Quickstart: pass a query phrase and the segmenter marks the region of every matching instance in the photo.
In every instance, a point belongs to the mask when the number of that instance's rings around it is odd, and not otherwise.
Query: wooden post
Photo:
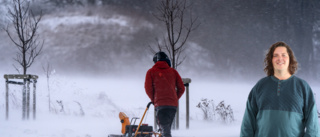
[[[37,80],[35,79],[34,78],[33,85],[33,119],[37,118],[36,117],[36,84]]]
[[[172,129],[176,129],[176,115],[175,115],[172,125],[171,129],[172,127]]]
[[[6,79],[6,120],[8,120],[9,116],[9,97],[8,84],[8,79]]]
[[[189,129],[189,117],[190,119],[189,110],[189,83],[191,83],[191,79],[189,78],[184,78],[182,79],[184,84],[184,85],[186,88],[186,128]]]
[[[185,84],[186,88],[186,128],[189,129],[189,83],[187,83]]]
[[[157,120],[156,115],[156,109],[154,109],[154,129],[157,130],[157,121],[156,118]]]
[[[26,82],[27,85],[26,88],[26,118],[29,119],[30,109],[30,79],[26,79],[27,84]]]
[[[38,77],[39,76],[33,75],[24,75],[18,74],[20,75],[4,75],[4,77],[6,80],[6,118],[8,121],[9,115],[9,84],[13,84],[22,85],[22,118],[23,120],[27,118],[28,119],[29,119],[30,109],[30,81],[31,79],[35,81],[34,82],[33,87],[34,87],[33,94],[33,116],[35,120],[36,112],[36,84]],[[9,81],[9,79],[23,79],[23,82]]]
[[[179,127],[179,100],[178,103],[176,116],[176,128],[178,131]]]
[[[25,120],[26,118],[26,80],[25,78],[23,84],[22,99],[22,119]]]

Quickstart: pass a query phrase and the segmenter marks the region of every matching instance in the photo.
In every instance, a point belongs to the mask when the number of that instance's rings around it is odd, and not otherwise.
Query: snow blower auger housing
[[[135,125],[136,120],[140,118],[134,117],[130,120],[132,121],[129,121],[129,117],[123,112],[120,112],[119,114],[120,122],[122,123],[122,127],[121,131],[122,135],[108,135],[108,137],[152,137],[153,134],[154,136],[155,137],[161,137],[161,133],[155,132],[154,133],[153,128],[152,126],[148,126],[148,124],[142,124],[142,122],[145,116],[147,111],[148,111],[149,107],[152,103],[153,102],[149,102],[145,111],[140,121],[139,125]]]

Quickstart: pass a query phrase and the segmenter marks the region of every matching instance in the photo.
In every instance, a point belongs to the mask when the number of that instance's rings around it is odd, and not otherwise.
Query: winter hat
[[[155,63],[158,61],[166,61],[171,68],[171,62],[169,58],[168,57],[164,52],[160,51],[161,52],[158,52],[154,55],[153,60],[154,64]]]

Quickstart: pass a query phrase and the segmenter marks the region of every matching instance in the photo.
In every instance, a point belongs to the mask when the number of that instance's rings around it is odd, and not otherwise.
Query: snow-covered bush
[[[234,121],[234,118],[233,111],[230,105],[227,106],[227,108],[224,102],[225,101],[221,101],[215,109],[216,112],[219,116],[220,120],[221,120],[226,123],[230,123]]]
[[[205,98],[206,99],[200,99],[202,100],[198,103],[197,107],[201,109],[203,113],[204,119],[205,120],[212,120],[215,115],[215,113],[214,109],[211,109],[215,107],[214,106],[213,100],[209,100]]]
[[[200,108],[202,110],[204,118],[204,120],[214,120],[221,121],[225,123],[230,123],[234,121],[234,118],[233,111],[230,105],[225,105],[225,103],[226,102],[222,101],[216,106],[214,105],[214,101],[206,98],[205,99],[201,99],[201,100],[196,107]]]

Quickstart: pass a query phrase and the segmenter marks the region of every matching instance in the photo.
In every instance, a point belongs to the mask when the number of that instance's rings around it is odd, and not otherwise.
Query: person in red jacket
[[[155,107],[157,123],[162,131],[162,137],[171,137],[171,127],[174,117],[175,116],[179,98],[183,95],[185,88],[182,80],[179,74],[175,69],[171,68],[171,64],[169,58],[165,53],[160,51],[155,54],[153,58],[154,63],[155,63],[153,67],[147,71],[145,82],[145,90],[148,96],[151,100]]]

